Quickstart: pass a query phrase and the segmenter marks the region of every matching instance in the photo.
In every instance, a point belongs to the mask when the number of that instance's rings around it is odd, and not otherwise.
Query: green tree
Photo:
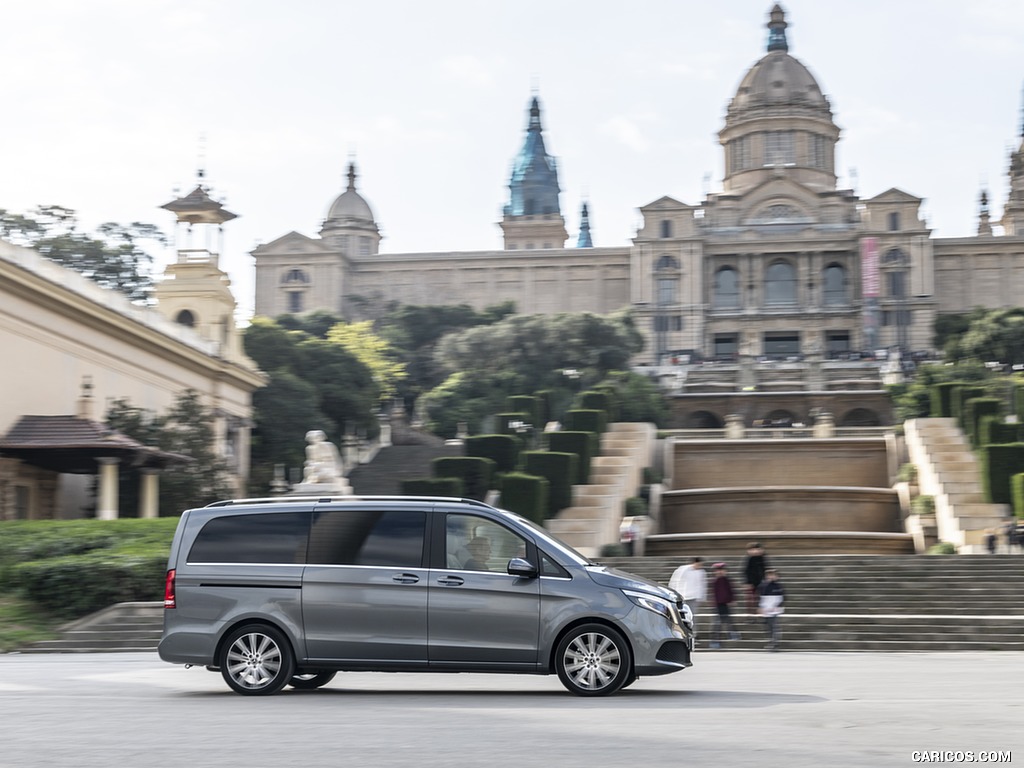
[[[336,325],[345,320],[340,316],[325,310],[317,310],[306,314],[299,315],[289,314],[278,316],[274,322],[282,328],[289,330],[295,330],[302,331],[312,336],[320,338],[327,338],[328,332]]]
[[[444,337],[438,346],[436,358],[442,369],[450,372],[503,370],[519,377],[528,384],[524,391],[566,386],[562,370],[574,369],[580,372],[579,387],[586,388],[599,381],[611,371],[626,369],[631,356],[642,349],[643,341],[627,311],[607,316],[584,313],[509,317],[495,324],[471,329]]]
[[[0,236],[17,244],[32,248],[48,259],[80,273],[103,287],[121,292],[134,302],[145,303],[150,302],[153,285],[150,272],[153,257],[140,245],[147,241],[166,246],[166,237],[154,225],[136,222],[127,225],[110,222],[99,226],[94,236],[78,230],[79,223],[73,210],[57,206],[40,206],[27,214],[19,215],[0,209]]]
[[[373,332],[371,320],[352,323],[338,323],[327,332],[327,340],[342,347],[363,364],[370,372],[382,398],[393,398],[397,392],[397,385],[407,377],[404,364],[396,360],[396,353],[388,342]]]
[[[973,318],[967,331],[960,340],[960,352],[967,357],[971,357],[984,362],[995,361],[1008,366],[1024,363],[1024,308],[1013,308],[992,310]]]
[[[305,433],[311,429],[334,426],[320,409],[318,393],[312,384],[286,369],[280,369],[271,373],[267,386],[253,392],[252,468],[250,485],[256,493],[266,492],[273,477],[273,469],[277,464],[289,468],[301,468],[305,460]]]
[[[489,420],[503,409],[508,396],[523,391],[524,380],[513,372],[499,370],[491,372],[464,372],[454,373],[440,385],[422,396],[417,403],[417,410],[422,415],[426,428],[435,434],[448,438],[455,437],[459,422],[467,423],[470,433],[475,434],[495,429]]]
[[[607,388],[613,392],[618,406],[618,418],[622,421],[654,423],[659,426],[666,426],[669,413],[665,398],[656,385],[649,377],[630,371],[613,371],[598,385],[598,389]]]
[[[160,508],[163,515],[175,515],[188,508],[206,504],[235,495],[229,479],[229,467],[215,449],[213,428],[214,416],[201,402],[198,393],[190,389],[180,394],[173,406],[163,416],[134,406],[124,399],[115,400],[104,417],[108,426],[146,445],[155,446],[164,451],[190,457],[190,462],[170,465],[160,476]],[[137,473],[121,472],[120,505],[130,515],[138,508],[139,489]]]

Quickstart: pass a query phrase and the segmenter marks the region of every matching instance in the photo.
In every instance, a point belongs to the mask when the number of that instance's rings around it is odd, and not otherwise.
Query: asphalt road
[[[44,766],[174,766],[419,767],[620,766],[729,768],[733,766],[841,768],[917,765],[915,751],[953,753],[937,756],[954,765],[958,752],[1011,752],[1012,764],[1024,765],[1024,653],[849,654],[709,652],[696,656],[694,668],[666,677],[643,679],[613,698],[585,699],[568,695],[555,677],[344,673],[318,692],[287,691],[268,698],[243,697],[229,691],[218,674],[164,664],[154,654],[0,655],[0,767],[13,768]]]

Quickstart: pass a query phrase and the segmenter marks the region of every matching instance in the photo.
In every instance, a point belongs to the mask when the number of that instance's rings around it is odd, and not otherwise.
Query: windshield
[[[528,519],[517,514],[502,509],[501,512],[516,521],[521,525],[530,529],[539,540],[544,543],[550,554],[559,553],[571,562],[578,565],[595,565],[597,564],[554,536],[543,527]]]

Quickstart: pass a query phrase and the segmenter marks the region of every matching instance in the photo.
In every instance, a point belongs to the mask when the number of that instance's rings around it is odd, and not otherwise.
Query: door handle
[[[398,583],[409,584],[413,584],[419,582],[419,577],[414,574],[409,574],[400,574],[393,577],[393,581]]]
[[[464,579],[460,577],[454,576],[446,576],[438,579],[438,583],[443,585],[450,586],[458,586],[464,584]]]

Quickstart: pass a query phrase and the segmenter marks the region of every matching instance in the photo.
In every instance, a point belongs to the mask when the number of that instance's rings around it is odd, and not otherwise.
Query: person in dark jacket
[[[744,575],[747,592],[747,603],[748,613],[754,614],[758,603],[758,589],[764,580],[767,567],[767,559],[764,551],[759,542],[750,542],[747,547],[747,553],[744,563]]]
[[[758,589],[759,597],[758,613],[764,618],[767,638],[766,650],[776,651],[781,638],[780,617],[784,611],[785,591],[780,581],[776,570],[769,568],[765,574],[765,579]]]
[[[710,648],[715,649],[720,648],[720,639],[723,626],[728,625],[731,640],[739,640],[739,634],[736,630],[730,611],[730,605],[735,599],[733,588],[727,572],[727,565],[722,562],[713,564],[714,580],[712,586],[712,590],[716,608],[716,615],[712,629]]]

